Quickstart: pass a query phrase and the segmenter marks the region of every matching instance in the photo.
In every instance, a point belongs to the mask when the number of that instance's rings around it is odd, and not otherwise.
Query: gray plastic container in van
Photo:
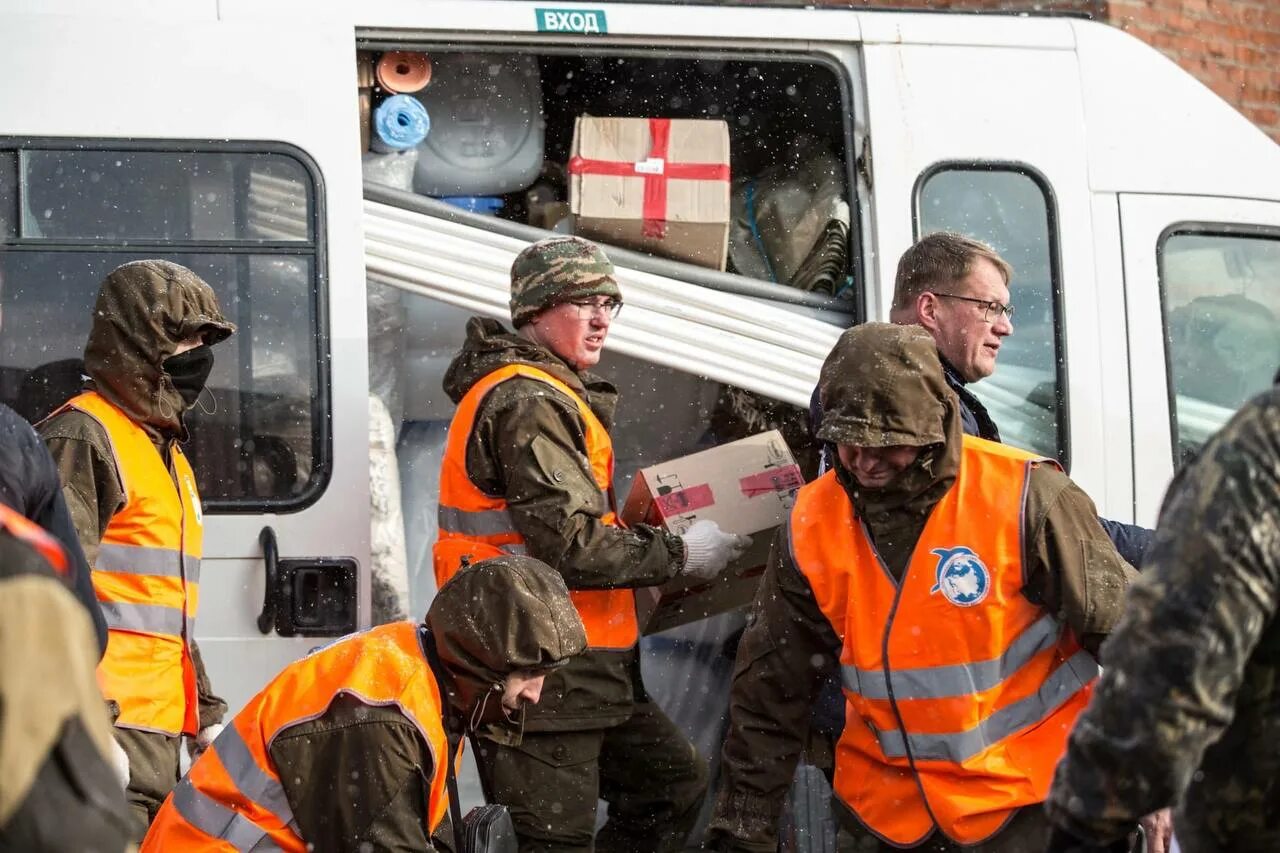
[[[542,171],[545,121],[541,109],[541,84],[537,60],[531,56],[503,56],[492,54],[432,54],[433,72],[429,86],[414,95],[426,108],[431,120],[431,131],[420,147],[414,178],[414,192],[429,196],[492,195],[522,190],[531,185]]]

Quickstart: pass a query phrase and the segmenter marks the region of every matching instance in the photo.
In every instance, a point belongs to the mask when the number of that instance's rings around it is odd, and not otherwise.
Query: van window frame
[[[1054,316],[1055,380],[1055,398],[1057,406],[1057,460],[1068,474],[1071,469],[1070,415],[1071,411],[1067,372],[1067,353],[1066,317],[1063,298],[1061,264],[1061,239],[1057,200],[1051,183],[1039,169],[1025,162],[1009,160],[973,160],[955,159],[935,162],[921,171],[912,188],[912,238],[917,241],[921,238],[921,205],[923,191],[929,180],[940,173],[948,171],[1010,172],[1028,177],[1040,190],[1045,200],[1052,307]]]
[[[1158,235],[1155,248],[1156,254],[1157,285],[1164,354],[1165,386],[1169,418],[1171,459],[1175,473],[1183,467],[1180,463],[1178,414],[1172,362],[1172,348],[1168,311],[1168,294],[1165,281],[1165,250],[1167,242],[1174,237],[1187,236],[1218,237],[1239,237],[1259,239],[1269,239],[1280,243],[1280,228],[1267,225],[1196,220],[1183,220],[1166,226]]]
[[[312,259],[313,306],[316,318],[316,388],[311,404],[311,431],[314,453],[309,487],[295,496],[245,499],[201,498],[204,510],[214,514],[239,515],[300,512],[311,506],[326,492],[333,475],[331,347],[328,292],[329,288],[326,195],[323,174],[315,160],[300,147],[281,141],[186,139],[116,139],[100,137],[57,137],[0,135],[0,154],[13,152],[19,165],[16,184],[17,211],[21,213],[25,187],[21,164],[23,151],[112,151],[169,154],[278,154],[295,160],[311,179],[306,189],[310,213],[310,238],[302,240],[228,240],[176,241],[152,238],[130,239],[125,243],[79,238],[10,237],[0,232],[0,252],[92,252],[136,255],[139,251],[152,249],[168,253],[210,253],[230,255],[293,255]]]
[[[590,44],[573,43],[571,37],[556,39],[521,37],[499,42],[473,38],[456,41],[371,29],[357,32],[356,51],[380,51],[403,50],[420,52],[485,53],[586,57],[693,60],[754,61],[765,63],[794,63],[820,66],[833,73],[838,86],[841,107],[846,118],[842,123],[845,176],[850,212],[847,274],[852,278],[848,307],[855,326],[865,321],[865,259],[862,247],[863,228],[859,214],[858,165],[860,157],[853,130],[854,102],[852,84],[848,70],[836,57],[819,52],[757,50],[692,44],[675,47],[643,47],[593,38]]]

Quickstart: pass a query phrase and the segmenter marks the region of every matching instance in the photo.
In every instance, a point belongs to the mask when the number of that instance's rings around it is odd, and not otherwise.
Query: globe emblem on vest
[[[935,584],[930,591],[931,595],[940,592],[952,604],[963,607],[973,606],[984,600],[990,590],[990,573],[982,561],[969,547],[959,547],[934,549],[930,552],[938,558]]]

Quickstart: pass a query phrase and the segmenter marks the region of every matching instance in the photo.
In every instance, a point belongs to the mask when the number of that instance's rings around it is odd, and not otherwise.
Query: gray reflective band
[[[268,850],[273,848],[259,846],[264,838],[269,838],[263,829],[233,810],[222,805],[198,790],[191,784],[188,777],[184,777],[174,789],[172,795],[172,804],[186,822],[213,838],[225,841],[236,850],[245,853],[252,850]]]
[[[515,555],[522,555],[527,556],[529,552],[527,546],[523,544],[508,544],[499,546],[499,548],[503,553]]]
[[[894,700],[938,698],[972,695],[993,688],[1013,675],[1039,653],[1051,647],[1056,643],[1061,630],[1057,620],[1046,614],[1022,632],[999,658],[965,664],[911,669],[891,669],[891,676]],[[887,700],[890,696],[883,671],[859,669],[852,666],[842,666],[842,680],[845,688],[867,699]]]
[[[94,568],[99,571],[159,577],[181,577],[184,560],[190,559],[176,550],[142,546],[102,543]]]
[[[183,554],[183,562],[186,578],[189,583],[198,584],[199,582],[201,566],[201,559],[194,556]]]
[[[138,604],[104,601],[98,601],[109,629],[144,632],[181,636],[183,632],[185,620],[181,609],[156,605]]]
[[[1081,650],[1055,670],[1035,693],[996,711],[973,728],[962,732],[943,734],[911,734],[909,738],[912,760],[937,760],[958,763],[968,760],[992,745],[1033,724],[1040,722],[1098,675],[1099,669],[1095,660],[1087,651]],[[902,758],[908,755],[900,730],[875,731],[882,751],[888,758]]]
[[[466,511],[441,504],[438,508],[438,526],[440,530],[458,534],[478,536],[491,536],[517,533],[509,513],[505,510]]]
[[[227,725],[210,748],[215,752],[232,780],[243,795],[274,815],[282,825],[289,825],[294,819],[284,790],[280,782],[262,770],[253,757],[247,745],[235,726]]]

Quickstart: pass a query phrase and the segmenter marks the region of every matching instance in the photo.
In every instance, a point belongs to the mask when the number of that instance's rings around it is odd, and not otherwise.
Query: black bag
[[[513,822],[506,806],[493,804],[474,807],[463,820],[463,853],[514,853],[519,848]]]

